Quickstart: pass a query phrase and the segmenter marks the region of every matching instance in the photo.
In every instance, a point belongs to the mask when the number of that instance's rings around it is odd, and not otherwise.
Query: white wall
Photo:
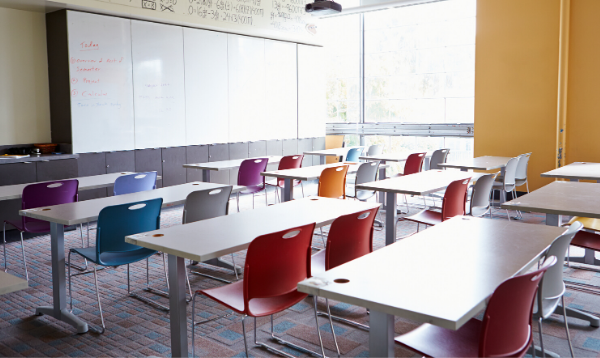
[[[0,145],[4,145],[47,142],[51,141],[48,77],[46,43],[45,13],[9,9],[0,7]]]

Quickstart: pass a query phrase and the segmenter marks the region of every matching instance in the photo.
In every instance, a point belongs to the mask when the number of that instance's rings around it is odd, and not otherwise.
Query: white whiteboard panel
[[[187,28],[183,28],[184,40],[186,115],[186,145],[195,145],[217,143],[227,143],[229,138],[229,124],[228,93],[227,34],[209,31]]]
[[[229,142],[240,142],[261,140],[263,135],[265,115],[265,64],[264,39],[247,37],[229,34],[228,39],[229,89]]]
[[[326,111],[325,83],[324,79],[325,75],[323,71],[323,48],[298,44],[298,138],[325,137]]]
[[[134,150],[134,126],[131,47],[130,20],[107,16],[67,11],[70,83],[71,95],[71,119],[73,152],[78,153],[125,150]]]
[[[266,81],[265,86],[265,96],[266,108],[265,119],[261,123],[265,124],[262,140],[279,139],[286,139],[297,138],[298,133],[297,128],[297,76],[296,53],[296,44],[271,40],[265,40]]]
[[[131,20],[134,97],[135,119],[135,149],[162,147],[182,146],[186,145],[185,126],[185,99],[184,76],[183,43],[183,31],[181,27],[169,25],[164,25],[147,22]]]

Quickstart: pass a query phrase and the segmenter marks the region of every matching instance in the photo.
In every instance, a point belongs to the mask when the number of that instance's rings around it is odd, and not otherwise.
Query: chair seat
[[[50,226],[49,222],[40,221],[36,220],[27,222],[27,229],[24,228],[21,221],[14,221],[16,222],[6,220],[5,222],[13,226],[18,230],[22,232],[35,233],[43,233],[50,232]]]
[[[482,322],[476,319],[471,319],[460,328],[459,330],[455,331],[428,324],[424,324],[410,332],[395,338],[396,343],[415,351],[422,355],[430,357],[478,357],[480,331]]]
[[[600,219],[591,218],[575,216],[569,221],[568,225],[570,225],[576,221],[577,221],[581,222],[584,228],[588,230],[591,230],[600,232]]]
[[[258,317],[267,316],[284,310],[296,304],[306,298],[308,295],[295,290],[287,294],[279,296],[267,298],[254,298],[249,303],[250,306],[247,314],[252,317]],[[240,314],[244,314],[244,306],[243,285],[244,281],[241,280],[227,285],[210,289],[197,291],[198,294],[202,294],[218,302]]]
[[[241,194],[253,194],[261,191],[265,189],[265,187],[261,185],[247,185],[245,189],[239,192]]]
[[[155,254],[157,251],[144,248],[137,249],[129,251],[115,252],[103,252],[98,260],[96,253],[96,246],[85,248],[77,248],[71,249],[71,252],[75,252],[86,258],[88,260],[97,264],[105,266],[117,266],[134,263],[142,260]]]
[[[442,216],[441,212],[434,211],[430,210],[423,210],[418,213],[411,216],[405,217],[402,219],[411,221],[428,225],[434,225],[438,224],[442,222]]]
[[[325,273],[326,269],[325,268],[326,254],[325,256],[326,250],[322,250],[311,256],[311,275],[313,276],[317,276],[320,274]]]
[[[545,319],[549,317],[553,314],[560,302],[561,298],[560,296],[555,298],[549,299],[544,299],[543,302],[542,318]],[[539,317],[538,312],[538,298],[536,297],[535,301],[534,299],[533,317],[537,319]]]
[[[600,251],[600,235],[591,232],[583,231],[578,231],[571,242],[571,245],[589,249],[597,251]]]

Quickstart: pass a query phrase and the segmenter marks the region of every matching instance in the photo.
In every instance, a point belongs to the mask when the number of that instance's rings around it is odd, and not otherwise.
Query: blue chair
[[[358,148],[351,148],[347,153],[345,161],[348,162],[360,162],[359,156],[361,156],[364,148],[360,147]]]
[[[134,193],[144,191],[152,190],[156,188],[157,172],[145,172],[143,173],[136,173],[128,175],[121,176],[116,179],[113,192],[115,196],[120,195]]]
[[[71,277],[78,275],[90,273],[91,271],[84,272],[71,275],[70,264],[72,252],[78,254],[95,264],[93,272],[96,288],[96,292],[102,325],[102,329],[98,330],[100,334],[104,333],[105,327],[99,293],[97,277],[96,265],[117,267],[123,265],[127,265],[128,295],[157,306],[157,303],[146,299],[130,291],[129,280],[129,264],[146,259],[157,252],[157,251],[124,242],[125,236],[156,230],[160,228],[160,215],[163,198],[159,198],[150,200],[106,207],[99,214],[97,227],[96,246],[70,249],[68,257],[69,267],[68,273],[69,279],[69,295],[71,312],[73,308]]]

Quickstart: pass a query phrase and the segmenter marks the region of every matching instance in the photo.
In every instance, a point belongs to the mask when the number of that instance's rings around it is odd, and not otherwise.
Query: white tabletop
[[[542,177],[558,178],[574,180],[600,180],[600,163],[582,162],[576,162],[541,174]]]
[[[501,204],[501,208],[512,210],[530,211],[548,214],[561,215],[580,216],[594,218],[600,218],[600,203],[596,198],[600,197],[600,185],[593,183],[586,183],[555,181],[543,187],[505,203]]]
[[[330,224],[339,216],[379,207],[380,203],[367,203],[358,201],[313,197],[286,202],[271,206],[245,211],[239,213],[172,227],[151,232],[126,237],[125,241],[133,244],[185,258],[201,262],[235,252],[246,249],[252,240],[258,236],[316,222],[318,228]],[[154,235],[164,235],[158,237]]]
[[[344,147],[328,149],[323,150],[311,151],[304,152],[305,155],[328,156],[331,156],[336,157],[341,156],[345,156],[350,149],[355,148],[364,148],[364,146],[353,146],[351,147]]]
[[[399,177],[390,178],[384,180],[361,184],[355,187],[360,190],[372,190],[384,192],[388,192],[401,194],[420,195],[424,195],[442,190],[448,186],[453,181],[469,178],[475,180],[483,174],[444,170],[430,170]]]
[[[294,169],[281,170],[265,172],[261,173],[262,176],[269,177],[273,177],[285,179],[291,179],[305,181],[317,179],[319,178],[323,170],[327,168],[337,167],[343,165],[349,165],[348,173],[353,173],[357,171],[361,163],[354,163],[342,162],[340,163],[336,163],[312,166]]]
[[[0,295],[2,295],[21,290],[28,288],[28,282],[25,280],[4,272],[0,270]]]
[[[402,162],[407,160],[408,156],[414,153],[415,152],[403,152],[401,153],[383,154],[372,156],[360,156],[359,159],[366,160],[377,160],[389,162]],[[433,152],[427,152],[426,157],[427,158],[431,158],[431,156]]]
[[[484,309],[488,298],[501,282],[530,268],[564,229],[555,227],[468,217],[456,217],[400,241],[302,282],[298,286],[299,291],[318,296],[333,299],[377,311],[455,330]],[[349,283],[335,283],[335,279],[348,279]]]
[[[184,168],[217,171],[229,170],[232,169],[239,168],[242,162],[248,159],[268,158],[268,164],[278,163],[282,160],[282,156],[263,156],[265,157],[250,158],[219,161],[203,163],[185,164],[183,166]]]
[[[196,191],[222,187],[225,185],[201,182],[193,182],[185,184],[178,185],[147,191],[90,200],[47,207],[43,207],[18,211],[21,215],[41,220],[66,225],[73,225],[92,221],[96,220],[101,210],[105,207],[159,198],[163,198],[163,206],[172,206],[182,204],[190,193]],[[233,186],[232,193],[236,193],[246,188],[238,185]]]
[[[499,169],[504,168],[509,160],[513,158],[509,157],[486,156],[482,156],[468,160],[444,163],[440,163],[439,166],[450,168],[470,169],[479,170],[488,170]]]
[[[115,173],[92,176],[73,178],[78,180],[79,184],[78,188],[80,191],[108,187],[114,184],[115,180],[119,177],[124,175],[133,174],[132,172],[123,172],[121,173]],[[0,201],[3,200],[20,199],[25,186],[35,183],[27,183],[25,184],[21,184],[4,186],[0,186]],[[158,180],[161,177],[157,177]]]

